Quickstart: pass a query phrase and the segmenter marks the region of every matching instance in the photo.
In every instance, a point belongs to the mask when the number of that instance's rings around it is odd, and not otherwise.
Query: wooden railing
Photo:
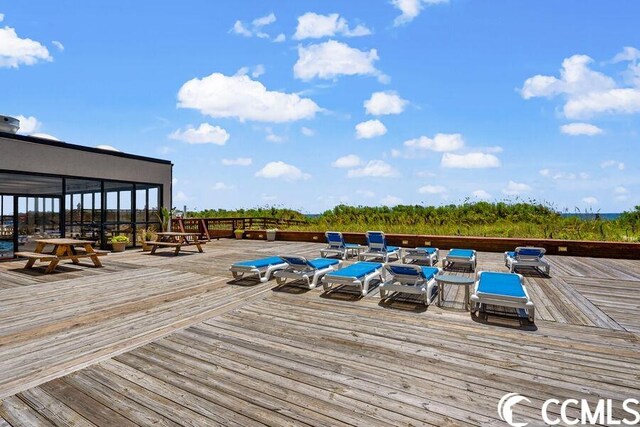
[[[207,239],[211,238],[230,237],[234,237],[234,230],[259,230],[279,228],[286,228],[291,226],[302,225],[306,224],[306,221],[283,219],[263,217],[252,218],[242,217],[222,217],[218,218],[172,218],[172,230],[195,233],[199,233],[201,237]]]

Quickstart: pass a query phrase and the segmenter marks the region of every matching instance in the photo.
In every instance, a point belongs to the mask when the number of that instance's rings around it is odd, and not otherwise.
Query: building
[[[14,252],[20,250],[32,250],[35,245],[32,240],[44,237],[71,237],[94,239],[100,247],[107,248],[110,237],[117,234],[127,235],[133,245],[144,228],[160,229],[160,223],[157,214],[161,207],[171,208],[172,163],[169,161],[128,154],[116,151],[82,146],[49,139],[18,135],[0,131],[0,257],[13,257]]]

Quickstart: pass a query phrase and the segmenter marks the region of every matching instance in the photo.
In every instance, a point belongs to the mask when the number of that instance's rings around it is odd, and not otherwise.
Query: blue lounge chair
[[[288,264],[279,257],[273,256],[275,257],[270,257],[235,263],[230,267],[234,279],[242,278],[245,275],[257,275],[261,282],[269,281],[273,272],[287,268]]]
[[[382,258],[385,263],[388,262],[390,257],[395,256],[399,261],[400,257],[400,248],[395,246],[388,246],[386,243],[386,239],[384,233],[380,231],[368,231],[366,234],[368,245],[367,249],[359,254],[359,260],[364,261],[368,258]]]
[[[309,289],[314,289],[318,284],[321,278],[326,274],[335,270],[341,266],[342,262],[336,259],[318,258],[311,260],[306,259],[305,257],[293,255],[284,255],[279,257],[288,264],[287,268],[282,270],[276,271],[274,275],[278,284],[282,284],[286,283],[287,279],[298,280],[304,280]]]
[[[371,281],[376,279],[382,281],[382,276],[383,264],[372,262],[357,262],[349,266],[336,270],[325,275],[322,279],[323,287],[325,291],[331,290],[334,284],[339,285],[355,286],[360,290],[362,297],[367,295]]]
[[[477,263],[476,256],[476,251],[468,249],[450,249],[446,256],[444,257],[443,262],[443,268],[445,269],[455,264],[460,264],[469,265],[472,271],[475,271]]]
[[[511,273],[505,273],[480,271],[478,274],[473,295],[471,296],[472,308],[473,314],[481,308],[481,304],[489,304],[516,308],[525,310],[530,321],[534,323],[535,315],[535,305],[531,300],[524,285],[522,275]]]
[[[433,292],[437,289],[435,276],[442,270],[436,267],[424,267],[413,264],[386,264],[385,267],[387,274],[385,281],[380,287],[380,295],[382,300],[386,299],[393,292],[415,294],[422,295],[425,306],[431,304]]]
[[[423,247],[417,247],[412,249],[404,249],[403,252],[402,261],[405,265],[411,261],[422,261],[427,262],[430,267],[436,265],[439,260],[439,248]]]
[[[341,232],[326,231],[325,235],[328,245],[328,246],[320,251],[321,258],[330,255],[338,255],[340,258],[345,259],[352,253],[357,254],[363,248],[361,245],[357,244],[346,243]]]
[[[524,267],[530,267],[535,268],[542,272],[548,276],[550,272],[550,265],[544,257],[546,251],[544,248],[534,247],[517,247],[513,252],[505,252],[504,259],[505,257],[505,264],[513,274],[517,268]]]

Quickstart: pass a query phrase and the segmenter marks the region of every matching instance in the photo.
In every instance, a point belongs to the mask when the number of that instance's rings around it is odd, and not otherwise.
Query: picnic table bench
[[[71,260],[75,264],[79,264],[81,258],[90,258],[96,267],[102,267],[102,264],[98,257],[108,255],[108,251],[97,251],[92,247],[93,241],[62,238],[56,238],[52,239],[40,239],[35,241],[37,245],[33,252],[21,251],[15,253],[16,256],[24,258],[28,260],[24,268],[29,269],[33,267],[37,261],[49,263],[44,273],[52,273],[61,260]],[[44,252],[46,245],[52,245],[54,249],[50,252]]]
[[[199,239],[199,233],[171,232],[162,232],[158,233],[155,241],[148,241],[145,243],[152,247],[151,248],[150,254],[155,254],[158,247],[171,247],[175,248],[174,254],[178,255],[183,246],[195,245],[200,253],[204,252],[201,245],[205,244],[208,241]],[[166,239],[168,240],[161,240]]]

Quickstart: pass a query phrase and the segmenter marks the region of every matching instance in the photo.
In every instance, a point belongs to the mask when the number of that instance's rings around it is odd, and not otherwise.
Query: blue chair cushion
[[[359,279],[370,274],[374,272],[382,267],[382,263],[364,262],[358,262],[349,266],[327,274],[327,276],[343,277],[350,278],[354,278]]]
[[[510,273],[482,272],[477,291],[479,293],[490,294],[518,298],[525,298],[526,296],[518,275]]]
[[[336,232],[329,232],[326,234],[327,242],[330,244],[334,244],[342,245],[344,242],[341,234]]]
[[[434,267],[420,267],[420,272],[415,268],[419,266],[411,267],[407,266],[398,264],[387,264],[386,268],[393,274],[409,276],[417,276],[420,274],[428,281],[432,279],[438,271],[438,268]]]
[[[391,252],[396,251],[400,248],[396,246],[386,246],[386,248],[387,252]]]
[[[424,251],[430,255],[435,253],[436,252],[436,248],[426,247],[417,247],[414,249]]]
[[[514,251],[508,251],[507,254],[507,256],[511,258],[515,258],[516,256],[516,252]]]
[[[473,256],[473,252],[472,250],[464,249],[451,249],[448,253],[447,257],[448,256],[471,259]]]
[[[438,272],[438,268],[436,267],[422,267],[423,274],[427,280],[431,280]]]
[[[348,248],[359,248],[360,246],[359,244],[345,243],[345,247]]]
[[[236,266],[251,267],[256,268],[260,268],[267,267],[273,265],[282,264],[284,261],[279,257],[270,257],[254,260],[239,262],[232,265]]]
[[[318,258],[316,259],[310,260],[309,259],[308,264],[315,269],[319,270],[339,263],[339,260],[335,259]]]
[[[367,238],[370,243],[381,244],[385,244],[385,239],[383,233],[369,232],[367,234]]]
[[[521,248],[517,253],[517,255],[533,256],[542,257],[542,253],[543,252],[538,249],[528,248]]]

